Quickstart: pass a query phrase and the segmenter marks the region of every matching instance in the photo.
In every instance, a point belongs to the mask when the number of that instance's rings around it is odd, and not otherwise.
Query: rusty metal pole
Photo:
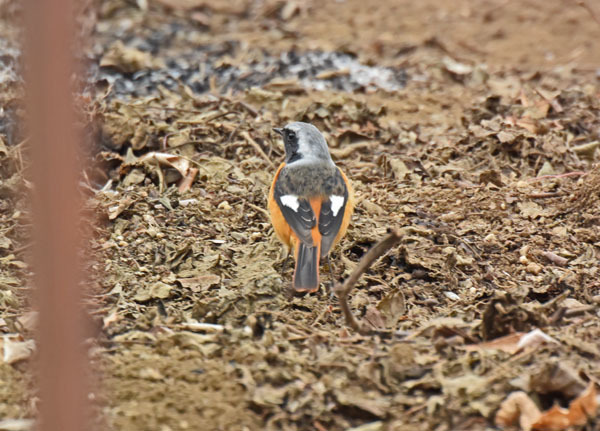
[[[82,307],[81,277],[80,196],[77,188],[79,171],[78,165],[81,137],[76,127],[77,119],[73,105],[73,87],[71,79],[76,67],[73,56],[75,33],[74,8],[76,0],[27,0],[25,4],[25,68],[28,120],[31,130],[31,153],[33,188],[32,196],[34,243],[34,266],[36,293],[35,299],[40,311],[39,338],[39,380],[40,396],[39,429],[46,431],[81,431],[89,429],[88,423],[86,355],[84,343],[86,321]]]

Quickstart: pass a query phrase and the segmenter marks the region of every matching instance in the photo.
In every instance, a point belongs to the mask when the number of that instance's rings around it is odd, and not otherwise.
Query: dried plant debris
[[[90,81],[98,85],[104,82],[111,86],[111,95],[119,97],[152,95],[157,93],[161,86],[172,90],[183,84],[197,93],[207,92],[217,86],[220,91],[234,90],[239,91],[254,87],[283,88],[287,91],[302,92],[306,89],[351,91],[380,89],[391,91],[400,90],[406,83],[406,73],[399,69],[369,66],[361,63],[354,57],[346,53],[328,52],[314,52],[300,53],[292,51],[277,57],[271,57],[263,53],[255,53],[256,60],[251,60],[245,55],[241,58],[236,58],[236,53],[231,46],[225,47],[231,57],[224,63],[222,49],[215,47],[201,47],[165,60],[166,65],[149,53],[135,48],[125,48],[121,42],[117,40],[111,50],[100,59],[99,68],[92,67]]]
[[[550,430],[557,431],[570,429],[575,426],[583,426],[594,421],[598,404],[597,388],[595,382],[590,382],[587,388],[565,408],[555,405],[547,411],[541,412],[532,399],[523,392],[514,392],[502,403],[495,419],[496,424],[503,427],[512,425],[517,421],[521,429],[525,431],[534,430]]]
[[[586,59],[592,44],[568,45],[559,32],[527,33],[536,46],[524,43],[523,34],[540,26],[522,24],[528,11],[516,2],[499,2],[476,10],[468,1],[449,7],[432,0],[405,4],[400,13],[393,5],[347,0],[343,2],[161,0],[157,2],[100,1],[83,19],[91,35],[84,52],[85,84],[76,101],[84,113],[91,160],[82,173],[81,184],[90,231],[85,300],[98,333],[86,343],[93,368],[102,375],[102,385],[93,393],[103,429],[314,430],[483,430],[498,426],[528,429],[593,428],[596,412],[595,384],[600,374],[598,178],[600,114],[594,66],[564,67]],[[31,427],[37,410],[31,369],[37,315],[28,301],[31,286],[27,136],[23,129],[23,93],[14,15],[0,15],[0,147],[0,357],[0,426]],[[323,131],[335,160],[348,173],[356,192],[357,208],[347,235],[322,267],[322,291],[301,298],[288,295],[293,269],[273,234],[266,207],[266,193],[285,149],[272,129],[291,121],[309,121]],[[399,244],[386,251],[358,278],[345,303],[368,330],[363,334],[346,325],[341,306],[328,287],[346,280],[391,228],[403,232]],[[538,18],[553,25],[578,25],[574,37],[594,37],[598,30],[584,8],[565,8],[566,17],[541,0],[532,0]],[[550,55],[565,54],[562,67],[549,68]],[[505,58],[505,53],[521,53],[523,62]],[[448,29],[446,21],[469,24]],[[483,47],[471,45],[475,34]]]

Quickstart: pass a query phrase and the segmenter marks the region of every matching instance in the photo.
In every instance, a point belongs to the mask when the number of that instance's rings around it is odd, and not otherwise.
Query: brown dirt
[[[598,212],[600,172],[596,166],[600,111],[597,65],[600,58],[600,9],[590,1],[591,9],[566,0],[495,1],[361,1],[319,2],[235,1],[216,6],[210,2],[163,0],[172,5],[196,4],[192,10],[171,9],[153,1],[145,12],[130,2],[102,2],[93,52],[103,58],[119,26],[129,25],[146,38],[152,28],[174,21],[198,30],[193,43],[240,42],[239,48],[223,56],[227,64],[242,65],[263,55],[295,50],[343,50],[370,64],[404,68],[409,82],[402,90],[345,92],[304,90],[296,81],[272,82],[259,89],[221,94],[215,83],[213,94],[195,94],[188,88],[123,101],[104,97],[102,87],[85,103],[97,145],[94,168],[90,168],[87,213],[96,221],[88,298],[98,332],[89,354],[102,382],[96,393],[103,428],[119,430],[334,430],[491,429],[500,403],[513,391],[525,390],[544,410],[556,402],[565,405],[577,395],[566,390],[600,378],[599,268],[600,236]],[[349,232],[333,255],[336,280],[347,276],[367,250],[391,227],[403,228],[404,239],[362,277],[350,300],[353,311],[374,329],[373,335],[358,335],[346,328],[336,300],[326,291],[327,273],[321,293],[291,298],[286,292],[292,269],[281,274],[284,258],[265,213],[267,188],[283,150],[271,128],[293,120],[311,121],[325,133],[336,160],[351,177],[359,201]],[[0,229],[9,242],[0,242],[0,307],[7,310],[0,320],[0,331],[32,336],[17,320],[26,312],[27,252],[26,188],[23,184],[22,145],[3,134],[0,149]],[[0,418],[27,418],[35,416],[34,392],[27,361],[0,365]],[[513,352],[468,347],[515,332],[540,328],[557,342]],[[178,155],[174,167],[200,171],[189,191],[177,192],[178,171],[136,158],[156,149]],[[3,107],[13,106],[20,97],[13,92],[3,95]],[[185,37],[178,37],[171,49],[190,47]],[[161,62],[160,54],[135,60]],[[558,378],[558,369],[569,375],[566,383]],[[96,191],[110,179],[108,190]]]

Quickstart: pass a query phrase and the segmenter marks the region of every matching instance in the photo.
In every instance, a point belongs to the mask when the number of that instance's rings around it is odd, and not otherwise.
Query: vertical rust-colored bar
[[[37,305],[40,311],[39,340],[39,376],[40,394],[39,429],[46,431],[82,431],[88,429],[86,422],[88,415],[87,403],[86,360],[84,345],[85,329],[80,290],[81,272],[79,247],[80,199],[77,188],[78,178],[78,155],[81,137],[75,125],[77,121],[73,104],[71,76],[75,70],[73,54],[74,46],[74,0],[30,0],[25,3],[25,25],[26,39],[25,54],[28,119],[31,130],[31,152],[33,187],[32,199],[34,242],[34,267]]]

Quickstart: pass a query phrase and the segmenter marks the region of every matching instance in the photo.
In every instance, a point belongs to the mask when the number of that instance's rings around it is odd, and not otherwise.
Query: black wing
[[[319,230],[322,236],[321,245],[321,256],[322,258],[326,256],[330,250],[343,222],[345,212],[348,199],[348,191],[344,184],[344,191],[343,195],[335,195],[338,196],[343,197],[343,202],[341,207],[337,209],[335,216],[332,207],[331,195],[322,203],[319,218]]]
[[[311,229],[316,226],[316,218],[308,200],[300,198],[297,198],[298,208],[293,208],[283,203],[281,197],[287,195],[278,184],[279,182],[275,184],[274,197],[285,219],[295,233],[302,242],[310,246],[313,246],[313,241],[311,233]]]

